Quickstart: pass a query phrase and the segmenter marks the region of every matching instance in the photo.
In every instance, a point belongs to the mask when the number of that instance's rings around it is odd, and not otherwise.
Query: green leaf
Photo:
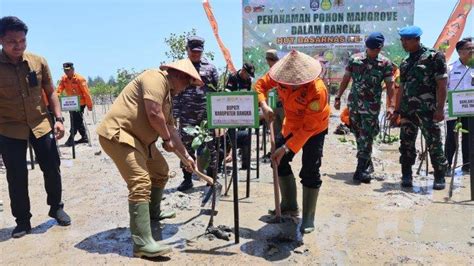
[[[194,136],[200,132],[194,127],[189,126],[184,128],[183,127],[183,131],[187,134],[191,136]]]
[[[208,148],[206,146],[203,150],[202,154],[199,157],[199,162],[201,169],[207,169],[210,163],[210,152]]]
[[[192,146],[193,150],[195,150],[196,151],[202,144],[203,143],[201,138],[197,137],[193,139]]]
[[[462,133],[466,133],[464,134],[469,133],[469,131],[465,129],[460,129],[461,134]]]

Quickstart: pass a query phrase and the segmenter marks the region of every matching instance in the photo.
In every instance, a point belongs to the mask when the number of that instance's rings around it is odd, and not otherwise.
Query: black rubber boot
[[[368,162],[368,165],[367,172],[370,174],[374,173],[375,169],[374,171],[374,167],[372,159],[370,158]]]
[[[369,164],[369,160],[365,158],[358,158],[358,164],[355,172],[353,178],[354,181],[359,181],[363,183],[370,183],[372,178],[369,172],[368,171]]]
[[[403,165],[402,163],[402,179],[401,186],[405,188],[408,188],[413,187],[412,167],[411,165]]]
[[[434,178],[433,189],[436,190],[441,190],[445,189],[445,183],[446,185],[445,178],[445,171],[441,170],[435,170],[434,174]]]

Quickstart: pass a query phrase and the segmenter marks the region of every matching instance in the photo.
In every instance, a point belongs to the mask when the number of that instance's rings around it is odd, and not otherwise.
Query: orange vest
[[[254,88],[258,95],[258,102],[266,101],[268,93],[272,88],[277,88],[278,96],[282,103],[285,114],[285,118],[283,122],[282,130],[282,134],[285,138],[291,136],[286,143],[287,147],[296,153],[302,148],[309,138],[328,129],[330,109],[328,102],[328,93],[323,81],[319,77],[313,81],[303,85],[294,90],[290,87],[285,87],[271,79],[268,73],[257,81]]]
[[[59,85],[57,89],[57,94],[60,95],[64,90],[66,95],[71,96],[80,96],[80,106],[87,105],[87,107],[92,108],[93,105],[91,97],[89,93],[89,89],[88,89],[86,80],[81,76],[79,74],[75,73],[73,77],[70,79],[65,75],[63,75],[60,81]]]

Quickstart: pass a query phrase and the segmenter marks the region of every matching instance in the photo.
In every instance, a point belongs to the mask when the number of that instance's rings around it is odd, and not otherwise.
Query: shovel
[[[281,220],[280,196],[279,180],[278,171],[278,166],[274,160],[271,160],[272,167],[273,173],[274,193],[275,197],[275,213],[276,217],[275,218],[276,222],[280,222]],[[274,153],[276,149],[275,140],[275,136],[273,124],[273,120],[269,125],[270,129],[270,137],[271,151],[272,155]]]
[[[220,198],[222,187],[222,185],[211,177],[203,173],[196,168],[197,169],[193,169],[193,173],[197,175],[200,179],[204,181],[209,185],[210,189],[208,189],[203,198],[203,200],[201,206],[204,206],[209,200],[213,194],[215,189],[216,196]],[[180,159],[186,167],[190,167],[187,160],[185,156],[180,153],[179,151],[175,150],[174,152]]]

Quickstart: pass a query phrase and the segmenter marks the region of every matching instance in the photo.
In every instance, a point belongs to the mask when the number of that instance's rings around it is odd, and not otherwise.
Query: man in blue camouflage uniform
[[[385,82],[388,94],[393,103],[389,105],[393,109],[394,102],[393,91],[393,69],[392,62],[387,58],[380,54],[382,48],[384,43],[384,36],[378,32],[374,32],[367,37],[366,42],[367,48],[365,52],[355,54],[350,57],[345,73],[335,100],[334,106],[338,111],[340,108],[340,98],[347,87],[351,79],[353,81],[348,101],[351,130],[355,135],[357,143],[357,154],[358,162],[356,170],[353,177],[353,181],[359,181],[365,183],[370,183],[373,170],[373,166],[371,158],[373,140],[379,132],[379,125],[378,120],[381,104],[382,82]]]
[[[219,76],[216,67],[205,58],[202,57],[204,46],[204,39],[197,36],[192,36],[188,38],[186,47],[188,56],[200,75],[205,85],[199,88],[188,87],[184,92],[173,98],[173,112],[175,117],[179,122],[179,128],[183,143],[191,156],[196,160],[195,152],[192,148],[192,142],[194,138],[183,131],[185,127],[200,125],[203,120],[207,120],[206,99],[206,94],[216,90],[210,87],[211,85],[217,88],[218,80]],[[216,162],[216,152],[215,141],[211,141],[206,144],[211,156],[211,160],[206,173],[212,177]],[[185,191],[193,187],[192,178],[192,174],[188,172],[183,167],[183,173],[184,181],[178,186],[177,190],[181,191]]]
[[[434,171],[434,180],[433,189],[440,190],[445,189],[445,172],[448,165],[443,151],[440,128],[437,123],[444,121],[444,108],[447,91],[447,68],[444,53],[425,47],[420,43],[421,29],[415,25],[400,29],[399,33],[401,37],[402,47],[410,54],[402,62],[400,66],[400,80],[401,96],[400,106],[397,106],[391,117],[393,122],[400,115],[401,120],[400,137],[400,161],[402,168],[402,187],[412,187],[412,166],[415,162],[416,156],[415,142],[417,138],[418,128],[421,128],[422,133],[425,138]]]
[[[254,77],[255,67],[250,63],[244,63],[243,67],[234,74],[230,74],[227,82],[225,86],[227,90],[234,91],[250,91],[252,83],[251,77]],[[250,147],[251,137],[249,133],[248,129],[243,128],[239,128],[236,132],[237,132],[237,147],[241,149],[242,158],[242,162],[241,169],[246,171],[250,166],[250,154],[251,152]],[[229,133],[230,137],[232,138],[232,133]]]

